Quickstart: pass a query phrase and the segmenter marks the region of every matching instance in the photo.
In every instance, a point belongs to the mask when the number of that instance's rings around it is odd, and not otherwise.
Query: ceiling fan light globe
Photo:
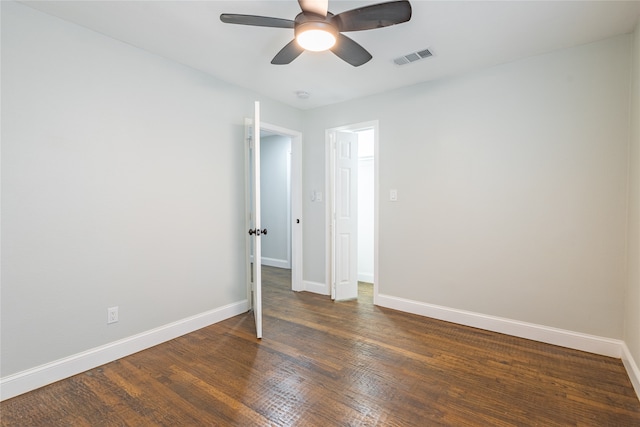
[[[311,29],[297,34],[296,39],[299,45],[306,50],[319,52],[327,50],[334,46],[336,42],[336,37],[331,33],[321,29]]]
[[[313,16],[310,17],[304,14],[301,14],[296,17],[295,38],[299,46],[306,50],[319,52],[327,50],[333,47],[336,43],[339,34],[337,28],[329,22],[324,19]]]

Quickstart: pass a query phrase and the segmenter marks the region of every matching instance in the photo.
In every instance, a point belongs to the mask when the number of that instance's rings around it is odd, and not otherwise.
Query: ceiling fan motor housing
[[[328,32],[337,38],[339,30],[331,21],[333,14],[329,12],[326,17],[310,13],[304,13],[304,12],[297,15],[295,19],[294,33],[296,37],[303,32],[310,30],[319,30]]]

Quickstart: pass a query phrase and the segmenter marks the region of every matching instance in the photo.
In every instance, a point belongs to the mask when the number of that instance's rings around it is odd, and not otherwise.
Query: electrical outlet
[[[109,307],[108,309],[107,324],[118,322],[118,308],[117,306],[115,307]]]

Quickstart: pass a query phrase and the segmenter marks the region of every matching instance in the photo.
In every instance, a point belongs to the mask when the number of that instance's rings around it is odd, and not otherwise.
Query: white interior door
[[[357,233],[358,203],[357,199],[358,137],[356,133],[351,132],[335,131],[334,157],[335,163],[333,200],[334,212],[333,216],[334,220],[333,252],[333,282],[332,297],[336,300],[355,299],[358,295],[357,268],[357,246],[358,240]]]
[[[248,286],[248,299],[250,307],[254,313],[257,338],[262,338],[261,256],[261,236],[267,232],[261,228],[260,215],[260,105],[256,100],[253,120],[245,125],[246,138],[245,161],[247,185],[246,190],[247,220],[247,234],[246,255]]]

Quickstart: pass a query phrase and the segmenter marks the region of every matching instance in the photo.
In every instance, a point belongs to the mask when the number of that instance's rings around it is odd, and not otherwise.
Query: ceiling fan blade
[[[303,12],[307,12],[322,16],[327,16],[328,8],[328,0],[297,0]]]
[[[356,67],[364,64],[373,58],[370,53],[356,42],[343,34],[339,34],[337,42],[331,49],[332,52],[343,60]]]
[[[270,64],[281,65],[285,65],[290,63],[298,57],[304,50],[297,42],[294,38],[293,40],[283,47],[276,55],[272,60]]]
[[[379,28],[393,25],[409,21],[411,19],[412,9],[409,1],[403,0],[381,3],[363,7],[347,11],[335,15],[332,20],[337,26],[341,32],[358,31]]]
[[[287,28],[294,28],[295,21],[291,20],[278,18],[259,16],[252,15],[230,14],[220,14],[220,20],[225,23],[246,25],[266,27]]]

